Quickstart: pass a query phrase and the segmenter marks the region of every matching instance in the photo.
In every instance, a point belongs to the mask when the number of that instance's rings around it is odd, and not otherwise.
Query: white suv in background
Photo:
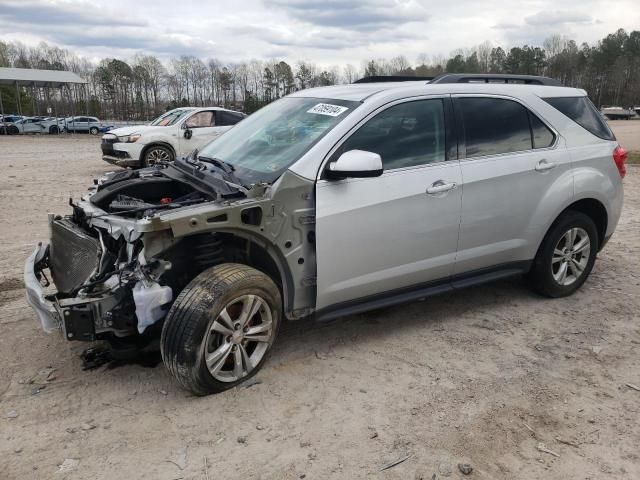
[[[124,167],[147,167],[159,162],[168,162],[185,155],[198,148],[203,146],[226,131],[245,117],[243,113],[221,108],[210,107],[204,108],[187,107],[172,110],[160,116],[148,125],[129,126],[111,130],[102,137],[101,147],[104,161]]]

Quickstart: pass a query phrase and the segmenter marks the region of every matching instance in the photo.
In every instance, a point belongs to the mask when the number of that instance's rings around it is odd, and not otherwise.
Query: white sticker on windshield
[[[306,112],[311,113],[331,116],[335,117],[340,115],[348,109],[347,107],[336,105],[321,103],[319,103]]]

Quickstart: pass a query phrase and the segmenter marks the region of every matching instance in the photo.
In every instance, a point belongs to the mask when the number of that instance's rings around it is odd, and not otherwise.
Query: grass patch
[[[631,164],[640,165],[640,152],[638,151],[631,151],[633,152],[628,152],[628,158],[626,162],[627,164]]]

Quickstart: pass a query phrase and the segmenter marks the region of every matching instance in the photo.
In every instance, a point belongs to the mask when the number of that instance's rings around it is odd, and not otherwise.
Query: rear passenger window
[[[542,148],[550,147],[553,143],[555,137],[553,133],[539,118],[530,112],[529,113],[533,143],[533,148],[537,149]]]
[[[384,170],[441,162],[445,160],[445,126],[443,101],[438,99],[407,102],[395,105],[378,114],[366,123],[347,140],[340,149],[340,153],[352,150],[362,150],[377,153],[381,156]]]
[[[532,147],[532,138],[528,115],[528,110],[518,103],[510,100],[494,98],[483,98],[463,97],[458,99],[463,118],[466,142],[466,158],[530,150]]]
[[[555,97],[553,98],[542,98],[549,104],[594,135],[602,139],[609,140],[615,140],[615,136],[609,128],[601,114],[587,97]]]
[[[234,125],[244,118],[242,115],[234,112],[218,111],[216,113],[216,126],[229,126]]]

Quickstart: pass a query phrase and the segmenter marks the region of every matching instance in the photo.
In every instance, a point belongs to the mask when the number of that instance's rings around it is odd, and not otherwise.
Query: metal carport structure
[[[33,114],[36,115],[36,97],[33,93],[36,88],[42,88],[48,91],[52,88],[60,90],[61,99],[64,99],[64,91],[67,90],[69,97],[73,97],[71,89],[72,85],[76,89],[78,85],[82,85],[86,87],[87,81],[83,79],[75,73],[68,71],[16,68],[0,68],[0,86],[5,85],[15,86],[16,92],[16,105],[18,110],[17,114],[22,116],[22,108],[20,96],[20,87],[30,87],[32,90]],[[0,115],[4,117],[4,108],[2,98],[2,92],[0,89]],[[72,106],[72,115],[75,114],[73,106],[75,102],[70,102]],[[53,111],[53,116],[57,117],[57,112]],[[47,99],[51,98],[47,92]],[[88,94],[86,97],[88,103]]]

